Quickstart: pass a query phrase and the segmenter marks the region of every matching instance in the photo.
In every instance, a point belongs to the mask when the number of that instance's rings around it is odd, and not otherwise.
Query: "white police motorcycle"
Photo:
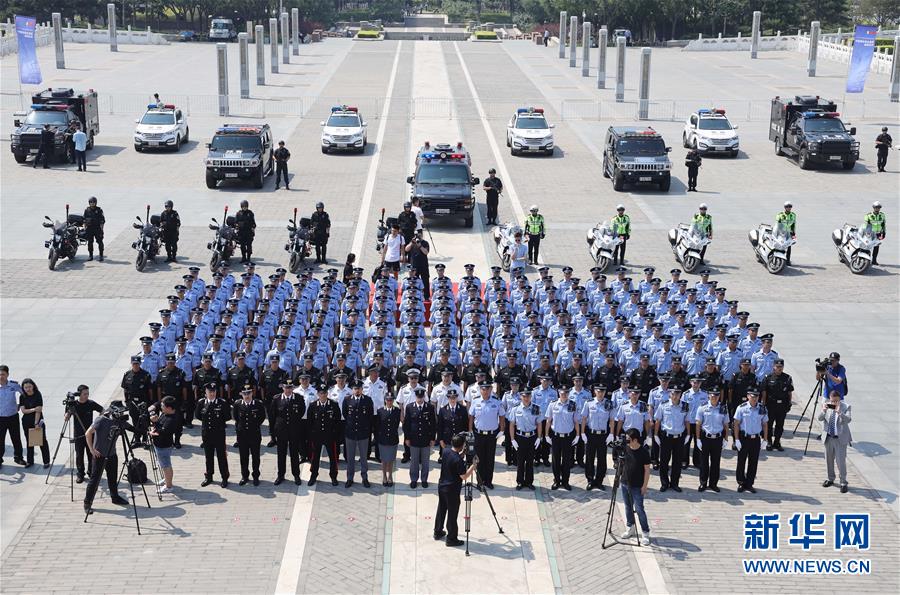
[[[846,223],[841,228],[833,231],[832,238],[838,253],[841,262],[845,263],[854,274],[862,274],[869,268],[872,262],[874,248],[881,243],[870,224],[857,227]]]
[[[613,230],[607,221],[603,221],[587,231],[586,240],[589,248],[589,252],[601,272],[605,272],[611,262],[616,247],[623,241]]]
[[[710,244],[711,240],[705,232],[695,223],[690,224],[680,223],[676,228],[669,231],[668,238],[677,261],[680,263],[685,272],[691,273],[702,263],[701,254],[704,248]]]
[[[787,251],[796,241],[791,235],[789,227],[783,222],[779,222],[774,226],[762,223],[755,229],[750,230],[748,236],[750,243],[754,250],[757,260],[765,265],[770,274],[779,274],[787,264]]]
[[[495,227],[493,231],[493,236],[497,253],[501,261],[502,270],[508,272],[510,269],[513,247],[516,233],[524,235],[522,228],[518,224],[508,222]]]

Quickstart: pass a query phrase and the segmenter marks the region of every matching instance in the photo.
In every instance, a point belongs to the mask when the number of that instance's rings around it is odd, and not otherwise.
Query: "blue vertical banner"
[[[846,88],[846,93],[863,93],[865,82],[874,52],[877,33],[877,27],[873,25],[856,25],[853,45],[847,79]]]
[[[36,53],[35,39],[36,21],[35,17],[23,16],[15,16],[15,26],[17,41],[18,62],[20,82],[24,84],[39,84],[43,81]]]

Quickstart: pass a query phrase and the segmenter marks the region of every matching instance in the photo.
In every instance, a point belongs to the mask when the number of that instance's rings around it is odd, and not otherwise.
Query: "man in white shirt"
[[[404,243],[404,239],[400,232],[399,224],[393,223],[389,234],[385,239],[384,245],[382,253],[381,265],[389,271],[396,279],[398,275],[400,266],[401,254]]]
[[[81,128],[80,124],[76,123],[75,126],[76,131],[73,135],[73,141],[77,167],[79,172],[86,171],[86,153],[88,138],[87,134]]]

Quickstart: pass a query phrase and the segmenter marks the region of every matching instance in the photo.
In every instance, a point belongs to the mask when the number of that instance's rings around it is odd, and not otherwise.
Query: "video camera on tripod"
[[[477,459],[475,448],[475,436],[473,432],[467,431],[465,432],[460,432],[460,435],[464,437],[465,441],[465,446],[464,459],[467,466],[473,465]]]
[[[69,412],[74,406],[79,396],[79,392],[67,392],[65,397],[62,402],[62,404],[66,412]]]
[[[815,369],[817,374],[823,374],[826,370],[827,366],[830,365],[830,357],[825,357],[823,358],[815,358]]]

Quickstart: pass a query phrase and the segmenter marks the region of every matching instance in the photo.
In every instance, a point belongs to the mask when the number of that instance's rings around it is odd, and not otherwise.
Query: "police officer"
[[[757,382],[756,377],[751,370],[751,360],[747,357],[740,359],[740,366],[738,371],[732,378],[728,385],[728,406],[729,416],[733,417],[737,407],[747,401],[747,394],[749,390],[757,388]]]
[[[437,437],[441,451],[451,446],[451,440],[453,436],[467,430],[468,424],[468,412],[464,404],[460,403],[460,394],[458,388],[448,388],[445,394],[448,402],[440,408],[437,414]]]
[[[649,436],[651,427],[651,423],[648,405],[639,399],[640,392],[634,388],[629,391],[629,400],[619,405],[618,409],[615,416],[616,426],[616,435],[620,435],[629,429],[633,428],[639,431],[646,444],[650,442]]]
[[[102,209],[97,204],[97,198],[92,196],[88,201],[88,206],[84,212],[84,231],[89,253],[89,260],[93,260],[94,242],[96,240],[99,253],[98,259],[101,263],[104,259],[103,229],[105,224],[105,217]]]
[[[765,405],[759,404],[759,392],[755,389],[750,389],[748,393],[748,402],[741,405],[736,410],[733,421],[733,429],[734,443],[738,450],[738,459],[735,475],[738,485],[738,492],[749,491],[756,494],[756,490],[753,486],[756,477],[761,440],[768,441],[767,429],[768,415]]]
[[[397,217],[397,222],[399,223],[401,233],[404,239],[404,245],[409,244],[412,240],[415,234],[417,226],[417,218],[415,214],[412,210],[412,205],[411,201],[405,201],[403,204],[403,209]],[[407,257],[404,257],[403,261],[407,261]]]
[[[506,417],[509,423],[509,431],[510,443],[516,454],[517,469],[516,478],[516,489],[521,491],[524,487],[534,491],[534,460],[536,456],[535,445],[542,443],[544,414],[539,406],[532,402],[532,390],[525,388],[520,391],[520,402],[508,411]]]
[[[483,188],[486,193],[487,219],[488,224],[497,225],[499,196],[503,189],[503,183],[496,175],[496,169],[492,167],[488,172],[488,176],[483,183]]]
[[[39,161],[43,158],[43,168],[48,169],[50,159],[53,153],[55,134],[55,130],[51,128],[50,124],[44,124],[43,128],[40,133],[40,143],[38,151],[33,162],[33,168],[37,167]]]
[[[310,478],[307,485],[314,486],[317,480],[320,464],[322,448],[325,446],[329,460],[329,472],[332,486],[338,486],[338,450],[337,440],[341,418],[341,411],[336,401],[328,398],[328,385],[320,384],[317,388],[317,400],[311,403],[308,410],[309,436],[311,448],[310,457]]]
[[[698,173],[702,163],[702,159],[697,149],[693,148],[687,152],[685,159],[685,163],[688,173],[688,191],[697,191],[696,188]]]
[[[240,393],[245,385],[256,385],[256,376],[252,368],[246,365],[246,352],[240,351],[235,354],[236,364],[229,369],[227,375],[227,384],[230,402],[233,402],[240,397]]]
[[[279,365],[280,357],[276,354],[269,357],[269,366],[260,374],[259,383],[260,395],[264,406],[266,410],[269,424],[269,433],[270,439],[267,445],[270,448],[276,445],[277,439],[275,432],[276,411],[275,404],[276,399],[281,395],[283,385],[289,378],[288,372],[282,369]]]
[[[784,372],[784,360],[780,358],[775,360],[773,372],[765,377],[761,385],[762,403],[767,409],[769,418],[767,432],[769,439],[766,445],[766,450],[771,452],[774,448],[779,451],[784,451],[780,441],[783,432],[785,419],[792,405],[793,384],[791,376]]]
[[[792,210],[792,204],[790,201],[786,201],[783,206],[783,210],[776,215],[776,224],[784,224],[790,234],[792,239],[795,239],[796,233],[796,215]],[[786,264],[790,265],[791,261],[791,248],[790,245],[787,249],[787,253]]]
[[[167,255],[166,262],[176,262],[179,236],[179,230],[181,223],[178,212],[173,209],[173,200],[167,200],[164,204],[164,210],[160,215],[160,224],[162,232],[162,237]]]
[[[879,201],[875,201],[872,205],[872,211],[866,214],[864,220],[866,224],[871,226],[872,231],[876,236],[876,238],[883,241],[885,237],[886,227],[886,221],[885,216],[881,211],[882,206]],[[877,259],[880,246],[876,245],[873,250],[872,255],[872,264],[878,265]]]
[[[876,139],[875,145],[877,152],[877,164],[878,172],[885,172],[885,168],[889,149],[892,148],[892,138],[890,134],[888,134],[888,129],[885,125],[881,130],[881,134]]]
[[[354,378],[350,383],[353,393],[342,402],[342,412],[344,419],[345,458],[347,463],[347,479],[345,485],[346,489],[352,487],[355,473],[355,458],[359,456],[360,469],[363,486],[369,488],[367,455],[369,451],[369,442],[372,425],[372,421],[375,411],[372,399],[363,393],[363,382]]]
[[[410,451],[410,488],[415,489],[421,477],[423,488],[428,488],[428,476],[430,468],[430,450],[434,445],[437,428],[436,416],[433,404],[425,401],[425,387],[417,386],[414,390],[414,401],[406,404],[402,423],[404,436],[404,442]]]
[[[176,355],[173,353],[168,353],[165,357],[166,365],[159,373],[156,385],[156,397],[155,402],[160,403],[165,396],[173,396],[177,401],[176,414],[181,420],[181,412],[183,405],[187,399],[187,393],[189,389],[189,384],[185,378],[184,372],[176,366]],[[182,431],[180,422],[179,425],[179,430],[174,436],[174,445],[176,449],[181,449],[180,439]],[[161,410],[161,405],[157,407]]]
[[[240,209],[235,216],[235,222],[237,229],[237,239],[240,245],[242,263],[250,262],[252,251],[256,225],[254,212],[249,209],[249,204],[247,200],[242,200],[240,204]]]
[[[692,222],[702,234],[710,240],[713,240],[713,232],[712,217],[707,213],[708,207],[705,203],[701,203],[698,207],[698,212],[693,215]],[[704,262],[705,255],[708,244],[701,249],[701,263]]]
[[[205,397],[198,401],[195,411],[195,417],[202,422],[202,438],[205,457],[205,478],[201,484],[202,488],[212,483],[214,470],[214,459],[218,459],[218,465],[221,478],[221,487],[226,488],[228,484],[229,473],[226,449],[226,424],[230,418],[231,408],[223,398],[217,396],[218,385],[211,383],[205,386]]]
[[[729,414],[726,405],[720,401],[720,394],[718,390],[710,390],[709,395],[709,402],[699,407],[696,418],[695,437],[701,451],[700,480],[698,491],[704,492],[707,488],[715,492],[721,491],[717,485],[720,474],[720,466],[722,447],[728,436]]]
[[[545,414],[546,422],[546,436],[545,440],[551,442],[552,460],[552,468],[554,479],[551,489],[555,490],[561,487],[570,491],[571,487],[569,483],[570,474],[573,464],[574,446],[581,439],[576,429],[579,414],[576,403],[569,399],[569,387],[559,387],[559,398],[548,406]]]
[[[545,236],[545,230],[544,217],[538,213],[538,205],[532,205],[530,209],[530,213],[525,222],[525,231],[528,241],[528,255],[529,263],[534,265],[538,264],[540,242]]]
[[[317,263],[325,263],[327,260],[327,245],[330,235],[330,229],[331,225],[330,218],[324,207],[324,203],[320,201],[316,203],[315,211],[310,217],[312,232],[312,242],[315,246]]]
[[[599,384],[594,384],[594,399],[584,403],[580,412],[580,438],[586,445],[586,451],[585,472],[587,480],[587,491],[596,488],[603,490],[607,489],[603,484],[607,469],[607,447],[613,440],[615,407],[607,393],[606,386]]]
[[[273,485],[280,485],[284,480],[288,455],[290,456],[292,473],[296,486],[301,484],[299,454],[304,445],[304,438],[302,424],[302,419],[306,410],[306,404],[304,396],[294,392],[294,385],[291,380],[285,379],[281,386],[282,391],[280,395],[273,400],[272,407],[274,414],[274,434],[277,450],[277,475]]]
[[[624,261],[626,249],[627,241],[630,237],[631,230],[630,223],[630,216],[626,214],[624,205],[620,204],[616,207],[617,214],[612,220],[612,232],[622,240],[614,249],[613,256],[613,264],[624,265]]]
[[[149,404],[153,402],[152,390],[153,384],[152,379],[149,373],[141,367],[142,359],[140,355],[131,356],[131,369],[123,374],[123,378],[120,385],[124,392],[126,403],[133,400],[141,404]]]
[[[241,473],[240,486],[246,485],[250,476],[249,464],[252,455],[253,475],[253,486],[259,486],[260,465],[261,425],[266,418],[266,414],[263,402],[254,398],[254,388],[253,384],[246,384],[241,391],[241,398],[235,401],[232,408],[232,414],[238,439]]]
[[[491,390],[493,386],[488,382],[484,381],[479,384],[480,398],[476,399],[470,406],[469,421],[469,431],[474,432],[476,454],[479,460],[477,470],[479,487],[483,486],[493,490],[493,477],[497,439],[505,430],[505,419],[502,414],[502,405],[499,399],[493,398]]]
[[[283,179],[286,190],[290,190],[289,185],[288,166],[288,162],[291,156],[290,152],[285,146],[285,142],[282,140],[278,142],[278,147],[273,153],[276,163],[275,190],[279,189],[280,181]]]
[[[656,435],[654,439],[660,447],[660,459],[659,466],[661,487],[659,492],[664,492],[670,488],[677,492],[681,492],[679,485],[682,468],[682,459],[685,453],[685,447],[690,438],[689,432],[690,426],[689,420],[690,408],[689,404],[681,401],[681,391],[677,389],[670,391],[670,401],[661,403],[654,413]]]
[[[629,383],[631,387],[640,391],[640,399],[645,402],[648,401],[650,392],[659,384],[659,378],[656,369],[649,364],[650,358],[649,354],[645,353],[641,353],[639,357],[639,366],[632,370],[629,376]]]

